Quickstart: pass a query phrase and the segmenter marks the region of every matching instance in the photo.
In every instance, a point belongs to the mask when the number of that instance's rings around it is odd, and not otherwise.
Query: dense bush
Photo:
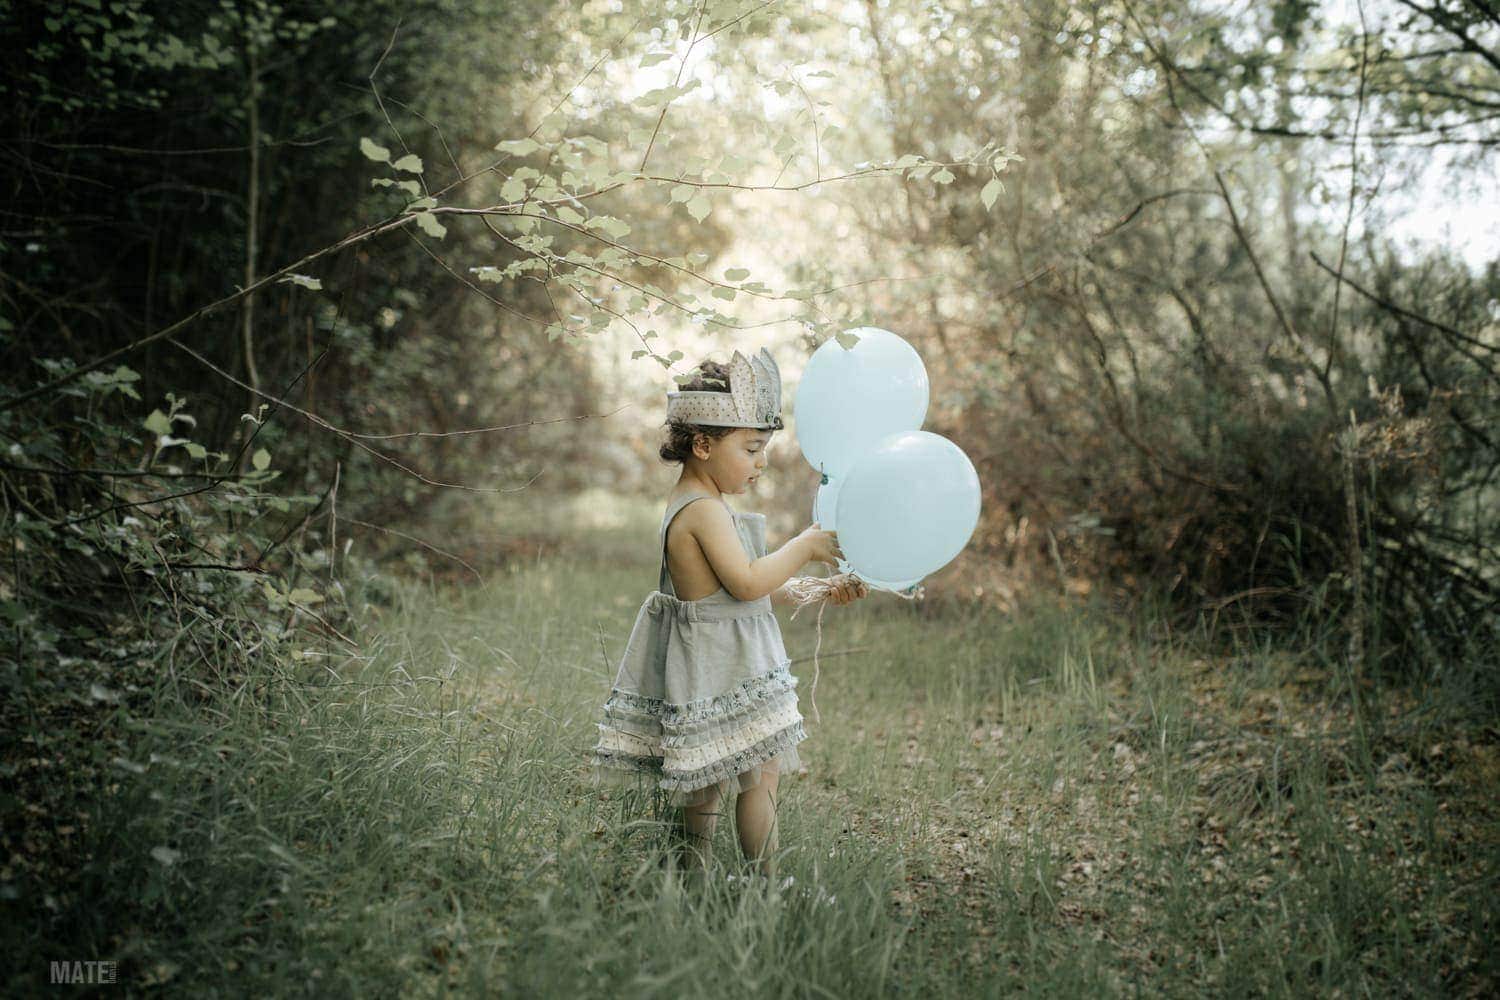
[[[875,253],[871,273],[907,277],[908,283],[870,285],[867,310],[919,343],[940,387],[928,427],[953,437],[980,461],[988,499],[976,543],[1026,586],[1055,585],[1056,574],[1169,593],[1184,616],[1282,627],[1315,619],[1345,624],[1354,652],[1403,671],[1441,669],[1462,650],[1500,644],[1500,529],[1495,478],[1500,469],[1500,340],[1495,339],[1500,267],[1469,268],[1451,251],[1396,249],[1369,208],[1376,176],[1421,176],[1434,145],[1450,152],[1456,169],[1500,139],[1478,100],[1500,81],[1487,44],[1440,49],[1465,29],[1441,9],[1412,5],[1392,22],[1338,24],[1336,11],[1312,3],[1212,12],[1181,4],[1077,6],[1048,3],[965,9],[894,3],[869,7],[882,93],[861,125],[922,150],[952,148],[978,135],[1006,135],[1025,158],[1013,165],[992,208],[980,202],[981,177],[959,178],[929,199],[908,186],[902,198],[848,202]],[[1315,216],[1306,207],[1324,202],[1340,210]],[[1360,137],[1350,178],[1350,142]]]

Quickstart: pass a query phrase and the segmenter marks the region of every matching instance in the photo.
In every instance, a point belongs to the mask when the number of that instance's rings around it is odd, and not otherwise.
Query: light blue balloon
[[[844,476],[863,452],[887,434],[921,428],[929,403],[929,377],[919,354],[904,338],[884,329],[863,326],[848,331],[860,339],[852,349],[844,349],[834,337],[826,341],[812,355],[800,381],[795,400],[796,435],[805,460],[831,480]]]
[[[837,523],[837,498],[842,479],[830,479],[829,483],[821,484],[816,489],[813,505],[813,521],[821,530],[835,531]],[[846,559],[836,559],[836,573],[850,573],[852,568]]]
[[[978,523],[982,496],[976,469],[963,450],[944,436],[913,429],[888,435],[864,452],[842,480],[837,499],[838,543],[853,571],[870,585],[894,590],[905,589],[948,564],[965,548]]]
[[[818,486],[815,492],[813,508],[813,520],[822,530],[837,531],[837,501],[841,485],[845,481],[841,478],[831,478],[829,482]],[[920,578],[904,581],[890,581],[864,580],[871,588],[893,591],[902,591],[919,582]],[[851,573],[854,567],[845,559],[836,560],[836,573]]]
[[[837,497],[843,481],[842,478],[830,478],[829,482],[818,486],[815,494],[813,508],[813,521],[819,524],[821,530],[836,530],[837,522]]]

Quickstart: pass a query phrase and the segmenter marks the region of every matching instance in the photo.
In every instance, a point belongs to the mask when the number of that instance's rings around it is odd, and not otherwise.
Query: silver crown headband
[[[748,427],[760,429],[781,429],[785,426],[781,418],[781,382],[778,366],[764,347],[749,359],[736,350],[728,365],[730,389],[728,393],[712,391],[680,391],[667,393],[667,421],[707,426]]]

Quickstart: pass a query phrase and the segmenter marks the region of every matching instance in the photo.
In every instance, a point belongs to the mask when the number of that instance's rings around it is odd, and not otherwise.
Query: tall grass
[[[81,891],[36,925],[7,927],[17,992],[43,983],[47,959],[115,959],[125,988],[196,995],[657,995],[710,988],[725,996],[1223,995],[1477,995],[1496,986],[1496,728],[1441,689],[1383,689],[1355,684],[1316,640],[1290,651],[1243,631],[1164,635],[1154,614],[1129,621],[1092,608],[1039,604],[1016,616],[952,604],[926,612],[882,595],[825,614],[818,701],[823,721],[800,747],[808,770],[781,779],[780,871],[825,892],[769,900],[720,880],[689,894],[658,870],[675,817],[657,794],[590,789],[586,764],[598,711],[640,601],[656,582],[650,509],[603,561],[589,540],[459,590],[351,580],[365,624],[358,656],[327,647],[271,660],[234,689],[162,678],[120,745],[100,748],[118,772],[115,794],[94,805],[79,856]],[[814,615],[782,623],[808,712]],[[729,807],[714,844],[720,874],[741,865]]]

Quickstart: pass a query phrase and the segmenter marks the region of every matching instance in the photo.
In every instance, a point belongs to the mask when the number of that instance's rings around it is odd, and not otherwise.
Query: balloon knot
[[[821,478],[820,485],[825,485],[829,483],[829,480],[826,473],[822,473]]]

